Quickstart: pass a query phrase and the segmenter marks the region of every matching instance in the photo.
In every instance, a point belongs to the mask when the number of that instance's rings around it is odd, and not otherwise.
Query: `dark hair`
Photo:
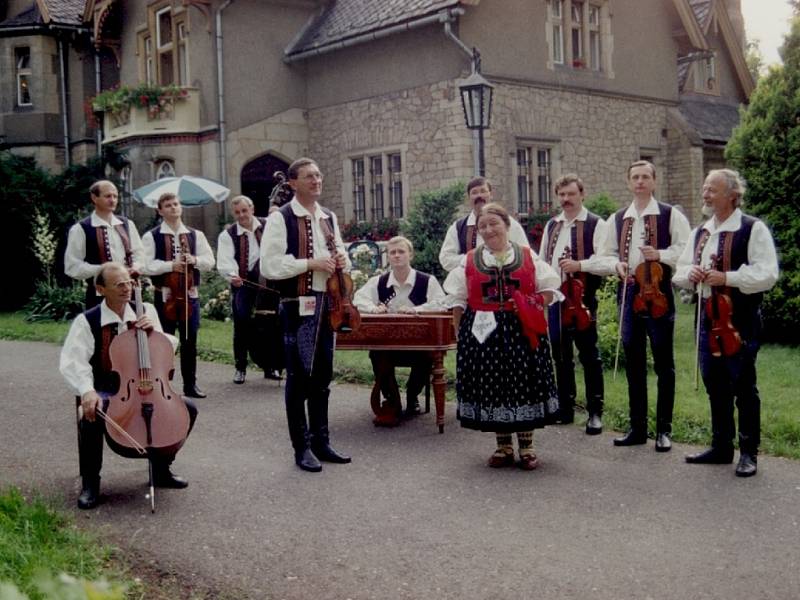
[[[646,166],[650,168],[653,178],[656,179],[656,170],[654,165],[650,161],[644,160],[637,160],[630,164],[627,171],[627,176],[629,180],[630,176],[630,173],[633,168],[642,166]]]
[[[162,208],[162,204],[167,201],[177,197],[176,193],[169,192],[165,192],[159,196],[157,206],[158,210]]]
[[[476,176],[469,180],[466,190],[468,195],[472,188],[481,186],[486,185],[491,192],[492,188],[491,183],[488,178],[481,176]]]
[[[554,188],[556,195],[560,189],[575,182],[580,192],[584,192],[584,186],[582,181],[576,174],[572,173],[568,173],[559,177],[555,183]]]
[[[501,218],[505,224],[507,228],[510,228],[511,222],[510,216],[506,208],[500,204],[495,202],[491,202],[484,205],[479,212],[477,221],[479,221],[482,216],[489,214],[495,215]]]
[[[310,165],[313,165],[319,167],[317,163],[313,159],[302,157],[292,162],[288,168],[287,173],[288,179],[296,180],[299,174],[299,170],[303,167]]]

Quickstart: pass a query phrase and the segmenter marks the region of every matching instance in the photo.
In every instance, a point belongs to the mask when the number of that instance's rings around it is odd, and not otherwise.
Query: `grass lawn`
[[[762,403],[762,450],[770,454],[800,459],[800,407],[796,401],[799,387],[790,374],[800,361],[800,348],[766,345],[760,351],[758,361],[758,374]],[[679,303],[675,340],[675,356],[677,373],[675,411],[673,427],[675,441],[706,444],[710,441],[710,417],[707,397],[701,382],[699,391],[694,389],[694,344],[692,307]],[[0,313],[0,338],[44,341],[61,344],[66,334],[68,324],[47,322],[33,324],[25,322],[23,313]],[[200,331],[198,345],[201,359],[233,364],[231,341],[231,324],[204,319]],[[610,371],[606,373],[606,412],[604,420],[607,429],[624,430],[627,426],[627,385],[623,368],[614,380]],[[367,352],[345,351],[337,353],[335,360],[335,375],[337,380],[372,385],[372,374]],[[445,362],[449,384],[448,399],[454,399],[455,353],[450,352]],[[655,376],[651,368],[648,375],[651,423],[652,431],[655,415]],[[579,403],[583,403],[582,392],[582,374],[578,368]]]

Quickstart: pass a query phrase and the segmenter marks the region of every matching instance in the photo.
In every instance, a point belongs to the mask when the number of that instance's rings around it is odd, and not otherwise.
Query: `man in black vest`
[[[683,288],[699,290],[702,303],[713,303],[722,293],[732,301],[732,324],[742,344],[724,344],[720,350],[711,347],[712,343],[720,344],[712,334],[712,320],[704,309],[700,321],[700,368],[710,402],[712,426],[711,447],[705,451],[687,456],[686,462],[705,464],[729,464],[733,462],[734,414],[734,401],[738,409],[740,459],[735,471],[737,476],[746,477],[756,475],[758,446],[760,442],[760,399],[756,383],[756,363],[761,323],[760,307],[763,294],[774,286],[780,273],[773,239],[767,227],[762,221],[744,214],[740,208],[745,191],[744,181],[736,171],[723,169],[710,171],[703,188],[704,215],[713,217],[692,232],[691,241],[680,256],[673,282]],[[729,334],[728,343],[736,337]]]
[[[444,297],[444,292],[435,277],[415,270],[410,265],[413,255],[413,246],[410,240],[402,236],[396,236],[389,240],[386,247],[390,268],[388,272],[371,278],[355,294],[354,303],[361,313],[413,313],[441,310],[445,307],[436,304],[436,300]],[[405,417],[410,418],[421,413],[417,397],[430,379],[432,364],[430,353],[423,351],[370,351],[369,355],[376,379],[383,382],[383,396],[390,402],[396,403],[394,414],[385,418],[375,417],[374,424],[384,426],[395,426],[399,424],[401,415],[398,388],[394,373],[397,364],[412,367],[406,386],[406,404]]]
[[[217,249],[217,270],[231,285],[231,301],[233,320],[233,345],[235,364],[234,384],[245,383],[248,360],[248,350],[252,349],[256,355],[270,355],[269,364],[263,364],[265,378],[281,379],[278,369],[280,349],[275,347],[275,342],[282,346],[277,319],[266,316],[259,317],[260,322],[268,321],[267,327],[256,332],[256,321],[252,315],[258,299],[275,296],[275,306],[277,306],[277,292],[271,293],[267,288],[267,283],[260,275],[259,261],[260,245],[264,230],[265,219],[254,216],[254,205],[249,197],[241,195],[233,198],[231,204],[236,223],[229,226],[219,234]]]
[[[602,362],[597,345],[597,303],[596,292],[602,281],[600,275],[606,274],[597,254],[604,242],[608,227],[605,221],[582,206],[585,196],[583,182],[576,174],[567,174],[558,179],[554,187],[563,211],[548,222],[544,230],[538,255],[554,268],[564,281],[570,277],[580,281],[583,288],[582,302],[592,317],[580,326],[565,323],[564,316],[565,301],[550,305],[548,319],[550,337],[559,393],[559,405],[558,422],[571,424],[574,419],[574,404],[577,395],[572,344],[577,347],[580,361],[584,370],[586,405],[589,417],[586,426],[586,434],[593,435],[601,433],[604,392]]]
[[[125,264],[135,275],[140,268],[142,260],[142,243],[138,232],[134,223],[125,217],[113,214],[118,204],[118,191],[114,184],[106,180],[95,181],[90,188],[90,196],[94,209],[92,214],[72,226],[69,231],[64,260],[65,274],[77,280],[85,280],[87,284],[85,303],[87,309],[99,304],[102,299],[95,290],[93,280],[103,263],[113,261]]]
[[[186,226],[181,222],[182,208],[179,197],[171,193],[164,193],[158,200],[157,210],[162,219],[162,224],[145,233],[142,239],[145,261],[144,274],[150,275],[156,288],[155,305],[165,331],[172,334],[179,330],[181,371],[184,395],[194,398],[205,398],[206,394],[196,386],[197,333],[200,325],[200,309],[198,291],[200,272],[208,272],[215,266],[213,252],[203,232]],[[179,309],[175,315],[167,315],[165,309],[178,292],[169,288],[165,283],[165,275],[169,273],[183,273],[188,269],[194,274],[185,284],[188,294],[188,311]]]
[[[101,303],[81,314],[73,322],[61,352],[60,361],[60,372],[68,384],[80,398],[82,416],[79,422],[79,461],[82,480],[82,491],[78,499],[78,508],[93,509],[99,501],[99,490],[105,421],[97,417],[97,408],[107,408],[107,400],[116,393],[119,383],[111,369],[109,349],[114,337],[131,326],[148,331],[162,331],[156,311],[151,304],[145,303],[145,314],[137,319],[134,309],[130,306],[133,284],[128,269],[119,263],[109,262],[102,266],[95,279],[95,286],[102,299]],[[154,484],[159,487],[185,488],[189,483],[171,473],[170,465],[174,459],[174,455],[154,460]],[[108,440],[113,450],[122,456],[136,457],[139,455]],[[198,410],[191,401],[185,400],[190,416],[190,430]],[[174,348],[178,344],[173,336],[169,336]]]
[[[278,282],[281,293],[280,315],[284,337],[286,368],[285,400],[289,432],[294,451],[296,464],[302,469],[311,472],[322,471],[321,461],[336,463],[350,463],[350,457],[338,452],[330,445],[328,422],[329,385],[333,374],[334,333],[329,325],[325,283],[337,268],[348,269],[349,264],[335,214],[317,203],[322,191],[322,175],[316,162],[307,158],[299,158],[288,167],[288,180],[295,194],[291,201],[269,216],[261,246],[260,267],[263,277]],[[325,241],[330,236],[332,252]],[[305,406],[308,402],[308,420]]]
[[[444,242],[440,250],[439,259],[444,269],[449,272],[460,266],[462,260],[468,251],[483,243],[483,239],[479,235],[477,225],[477,217],[482,207],[486,204],[493,201],[493,195],[491,183],[486,177],[474,177],[467,183],[467,197],[471,210],[469,214],[456,220],[448,229]],[[528,238],[523,228],[515,219],[511,218],[511,225],[509,231],[509,240],[525,247],[529,246]]]
[[[627,176],[628,186],[633,195],[633,201],[629,207],[621,209],[609,218],[609,231],[603,246],[604,264],[608,272],[616,272],[620,279],[618,299],[622,306],[621,339],[624,350],[629,399],[630,427],[626,435],[614,439],[614,445],[621,446],[645,444],[647,439],[647,363],[646,342],[649,337],[657,379],[656,452],[670,451],[675,388],[674,351],[673,347],[675,308],[671,282],[672,270],[689,238],[690,228],[686,217],[670,205],[656,201],[653,195],[656,185],[655,167],[649,161],[639,160],[630,165]],[[663,271],[659,291],[664,294],[665,314],[659,314],[652,304],[646,304],[643,311],[635,311],[634,297],[641,290],[633,277],[637,268],[647,261],[657,263]]]

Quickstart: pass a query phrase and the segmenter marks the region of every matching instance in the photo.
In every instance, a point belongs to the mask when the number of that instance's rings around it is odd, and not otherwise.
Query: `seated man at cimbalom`
[[[395,236],[387,242],[387,251],[390,270],[383,274],[372,277],[355,293],[353,302],[362,314],[404,313],[409,314],[442,310],[442,306],[436,301],[443,299],[445,295],[441,286],[434,276],[417,271],[410,266],[414,253],[411,241],[401,236]],[[418,396],[430,379],[432,360],[430,354],[424,351],[370,351],[369,355],[376,378],[382,381],[382,393],[389,402],[396,396],[397,383],[394,377],[394,369],[396,365],[410,366],[411,370],[406,386],[406,397],[407,401],[404,417],[410,418],[420,413]],[[394,417],[386,419],[379,417],[374,421],[376,425],[398,425],[401,417],[401,406],[397,405]],[[382,371],[385,377],[378,377]]]

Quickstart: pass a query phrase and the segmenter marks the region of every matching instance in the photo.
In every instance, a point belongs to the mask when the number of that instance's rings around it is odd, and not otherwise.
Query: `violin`
[[[335,271],[328,279],[326,285],[329,304],[329,320],[331,328],[335,331],[349,332],[360,328],[361,318],[359,311],[352,303],[354,285],[350,275],[337,266]],[[336,256],[337,252],[334,235],[330,227],[325,226],[326,245],[331,256]]]
[[[634,276],[639,288],[633,299],[633,309],[636,313],[647,314],[654,318],[660,318],[668,312],[669,306],[667,297],[661,290],[660,285],[664,276],[663,269],[657,261],[647,260],[637,266]],[[650,238],[649,221],[645,221],[645,240]]]
[[[194,267],[188,263],[188,258],[191,254],[186,239],[181,237],[181,259],[183,263],[183,269],[179,272],[173,271],[164,275],[164,286],[169,288],[170,294],[164,305],[164,316],[171,321],[183,320],[187,325],[193,311],[192,303],[189,297],[189,292],[194,282]]]
[[[590,310],[583,304],[583,296],[585,288],[583,280],[578,276],[571,274],[573,273],[566,274],[562,272],[562,283],[560,289],[565,298],[561,305],[561,319],[562,327],[572,328],[578,331],[584,331],[591,326],[592,318]],[[571,258],[571,249],[567,246],[565,248],[561,258],[566,259]]]
[[[113,370],[119,378],[120,384],[117,393],[111,397],[105,413],[106,419],[116,426],[107,428],[107,435],[120,446],[134,450],[145,448],[151,458],[153,453],[171,456],[182,446],[188,435],[190,424],[189,412],[181,396],[172,390],[169,377],[174,370],[174,351],[171,343],[165,334],[155,331],[146,332],[139,328],[131,328],[114,338],[109,350]],[[134,286],[137,319],[144,314],[140,284],[136,282]]]
[[[722,286],[713,286],[711,296],[706,300],[705,309],[706,315],[711,322],[708,339],[709,350],[714,357],[724,356],[729,357],[738,353],[742,345],[741,337],[738,331],[733,325],[731,319],[733,312],[733,304],[729,295],[723,291]],[[717,259],[716,255],[711,255],[712,269],[715,264],[717,269],[721,270],[721,260]]]

